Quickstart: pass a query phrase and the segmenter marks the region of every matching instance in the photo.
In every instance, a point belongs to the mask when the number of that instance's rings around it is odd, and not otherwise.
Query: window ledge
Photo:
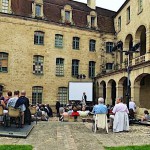
[[[55,47],[55,48],[62,49],[63,49],[63,45],[62,47],[56,46]]]
[[[0,71],[0,73],[8,73],[8,71]]]
[[[34,43],[34,45],[40,46],[44,46],[44,44],[38,44]]]
[[[45,74],[41,73],[32,73],[35,75],[39,76],[43,76]]]
[[[57,77],[64,77],[64,75],[58,75],[56,74]]]
[[[81,49],[74,49],[73,47],[73,50],[77,50],[77,51]]]
[[[96,52],[96,50],[89,50],[89,52]]]

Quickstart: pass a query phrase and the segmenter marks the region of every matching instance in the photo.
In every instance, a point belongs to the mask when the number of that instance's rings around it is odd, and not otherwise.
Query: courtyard
[[[15,145],[31,145],[33,146],[33,150],[83,150],[102,150],[106,149],[104,147],[128,146],[131,145],[145,145],[150,144],[150,127],[148,126],[144,126],[136,125],[130,126],[130,131],[128,132],[113,133],[110,129],[108,134],[107,134],[103,131],[99,130],[96,134],[92,132],[91,128],[92,124],[90,123],[84,122],[86,123],[78,122],[58,122],[56,118],[52,118],[54,119],[51,119],[47,122],[38,122],[38,123],[33,129],[29,135],[26,139],[22,138],[20,138],[0,137],[0,145],[12,144]]]

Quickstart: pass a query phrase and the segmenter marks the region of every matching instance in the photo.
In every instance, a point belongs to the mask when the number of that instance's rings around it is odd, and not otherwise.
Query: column
[[[120,86],[116,87],[116,98],[119,97],[123,97],[123,86],[119,85]]]
[[[107,90],[106,95],[106,100],[105,104],[112,104],[111,91],[111,86],[108,85],[106,88],[106,92]]]
[[[150,53],[150,28],[146,33],[146,53]]]

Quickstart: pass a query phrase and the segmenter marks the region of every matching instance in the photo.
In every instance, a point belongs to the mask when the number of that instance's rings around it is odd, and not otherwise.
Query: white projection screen
[[[82,100],[83,91],[84,92],[85,92],[87,97],[87,101],[93,101],[93,83],[91,82],[69,82],[69,100],[76,100],[74,101],[78,100]]]

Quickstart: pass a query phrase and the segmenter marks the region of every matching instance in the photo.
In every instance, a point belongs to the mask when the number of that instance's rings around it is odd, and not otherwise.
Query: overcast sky
[[[104,8],[115,11],[117,11],[125,1],[126,0],[96,0],[96,6]],[[86,3],[87,3],[87,0],[73,0],[76,1]]]

